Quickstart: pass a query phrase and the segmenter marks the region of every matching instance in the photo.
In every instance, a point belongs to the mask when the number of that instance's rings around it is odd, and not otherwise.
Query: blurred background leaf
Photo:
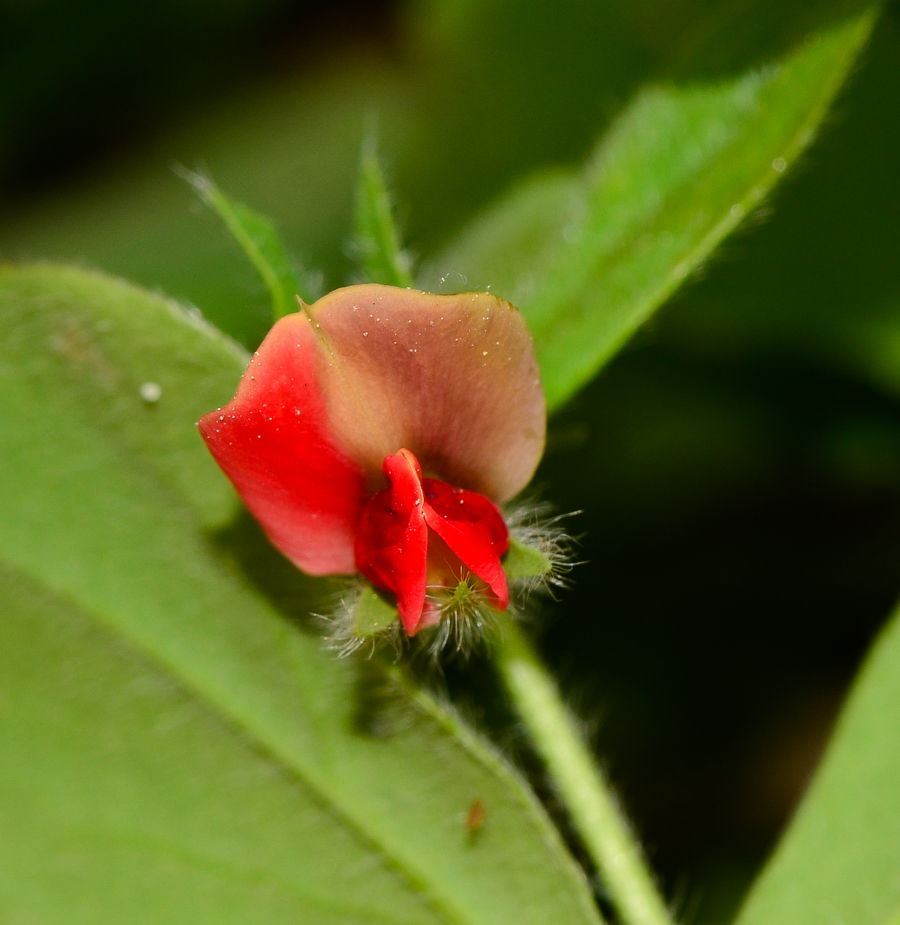
[[[791,923],[799,925],[842,920],[865,925],[881,925],[891,920],[900,900],[900,730],[895,720],[900,698],[900,622],[895,617],[879,639],[847,704],[824,762],[782,844],[751,893],[747,906],[738,919],[739,925]]]
[[[560,510],[584,510],[572,529],[586,536],[575,591],[545,613],[543,646],[588,725],[681,913],[695,922],[724,922],[775,838],[808,779],[849,679],[900,590],[900,409],[897,396],[900,266],[895,253],[900,147],[900,34],[896,4],[889,4],[854,76],[810,152],[760,212],[556,421],[538,482]],[[252,347],[267,327],[267,297],[238,253],[169,168],[173,161],[209,171],[231,194],[273,218],[305,265],[321,267],[329,287],[346,282],[350,269],[341,247],[352,227],[353,191],[361,140],[373,110],[378,111],[381,145],[411,249],[426,258],[448,244],[480,209],[534,170],[570,171],[644,83],[725,81],[786,52],[809,31],[853,14],[854,4],[750,2],[479,2],[334,4],[170,5],[149,0],[111,12],[103,4],[42,1],[7,9],[3,45],[5,117],[0,253],[7,259],[47,256],[102,267],[198,304],[209,318]],[[516,744],[515,729],[487,712],[471,671],[449,679],[476,717]]]

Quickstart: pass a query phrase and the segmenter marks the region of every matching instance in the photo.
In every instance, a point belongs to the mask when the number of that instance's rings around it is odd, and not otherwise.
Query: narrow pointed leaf
[[[374,145],[367,143],[363,151],[356,197],[355,230],[355,249],[367,281],[408,288],[413,285],[408,256],[402,249],[400,236],[396,226],[391,198]]]
[[[269,219],[246,206],[230,199],[209,179],[189,171],[180,171],[200,196],[218,215],[253,265],[269,292],[274,320],[297,310],[297,295],[306,303],[314,301],[318,294],[312,291],[308,281],[301,281],[293,270],[291,261],[274,226]]]
[[[231,396],[247,359],[226,340],[172,303],[101,276],[47,266],[0,270],[0,593],[4,602],[0,633],[0,919],[54,925],[113,923],[226,923],[543,925],[547,922],[598,923],[590,890],[541,808],[504,761],[448,713],[373,660],[339,659],[325,651],[308,613],[323,610],[322,584],[303,576],[274,553],[239,507],[194,430],[197,418]],[[469,838],[466,815],[476,799],[486,808],[478,839]]]
[[[598,370],[766,196],[807,147],[871,30],[876,13],[869,10],[820,31],[784,57],[735,77],[703,84],[668,84],[645,90],[628,106],[604,137],[591,161],[580,171],[560,171],[526,181],[479,220],[433,262],[421,284],[437,288],[442,278],[466,277],[468,288],[488,288],[520,307],[534,334],[550,408],[559,406]]]

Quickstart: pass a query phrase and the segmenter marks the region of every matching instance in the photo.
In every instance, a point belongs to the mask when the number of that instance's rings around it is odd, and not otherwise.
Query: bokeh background
[[[871,45],[810,152],[765,207],[554,422],[537,486],[560,511],[581,510],[571,529],[583,536],[575,587],[540,615],[541,642],[621,793],[685,922],[725,922],[788,818],[815,766],[848,685],[900,589],[900,7],[888,4]],[[228,193],[273,217],[293,250],[332,287],[350,281],[348,246],[355,175],[363,135],[376,129],[409,246],[425,258],[513,181],[531,172],[580,161],[639,86],[674,76],[703,78],[757,63],[802,32],[811,4],[698,0],[419,0],[134,0],[6,0],[0,20],[0,260],[60,260],[109,271],[192,303],[221,327],[252,348],[268,326],[266,296],[232,243],[171,168],[178,164],[208,172]],[[515,747],[515,731],[480,703],[477,671],[459,668],[448,679],[472,713]],[[741,38],[727,56],[708,37],[731,29]]]

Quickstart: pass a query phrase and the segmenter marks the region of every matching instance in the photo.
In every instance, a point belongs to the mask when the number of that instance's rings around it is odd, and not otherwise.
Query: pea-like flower
[[[491,294],[438,295],[368,283],[340,289],[278,321],[252,359],[232,402],[200,420],[200,431],[210,451],[276,547],[309,575],[361,574],[396,608],[407,635],[439,622],[449,600],[458,600],[460,589],[495,610],[506,610],[510,598],[506,571],[511,537],[500,506],[515,495],[530,481],[544,448],[546,412],[533,346],[523,318],[513,306]]]

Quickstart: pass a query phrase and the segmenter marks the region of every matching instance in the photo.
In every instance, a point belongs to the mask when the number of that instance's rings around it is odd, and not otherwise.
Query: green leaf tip
[[[409,257],[402,247],[394,216],[392,200],[378,157],[374,140],[370,137],[364,141],[361,157],[359,177],[356,194],[354,251],[368,281],[406,288],[413,286]]]
[[[527,578],[541,578],[550,574],[553,570],[553,561],[546,553],[537,548],[525,544],[511,536],[509,550],[503,563],[508,579]]]
[[[300,281],[293,268],[293,263],[271,220],[252,209],[231,199],[210,178],[178,166],[175,171],[191,185],[203,201],[214,210],[250,261],[269,292],[274,321],[296,310],[295,299],[299,297],[303,303],[315,302],[315,287],[311,280]]]

